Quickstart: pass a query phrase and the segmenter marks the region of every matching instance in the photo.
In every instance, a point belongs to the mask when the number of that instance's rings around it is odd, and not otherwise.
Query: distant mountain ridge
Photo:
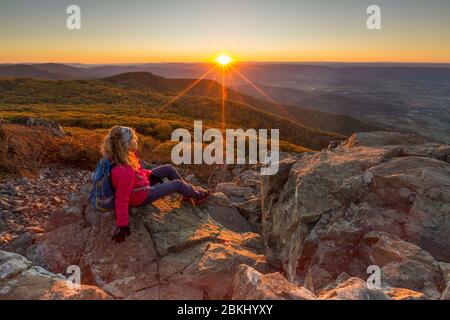
[[[54,80],[62,78],[54,73],[46,71],[47,70],[42,70],[34,66],[26,65],[0,65],[0,76],[3,77],[15,77],[13,78],[20,77],[32,78],[43,79],[50,79]]]
[[[311,64],[285,63],[243,63],[239,66],[247,75],[257,79],[270,77],[272,80],[301,75],[305,76],[312,75],[324,77],[337,76],[371,79],[409,80],[413,79],[431,81],[450,81],[450,66],[444,67],[439,65],[431,67],[410,65],[400,66],[385,65],[379,66],[372,64],[366,65],[335,66]],[[0,77],[26,77],[57,80],[62,79],[79,79],[102,78],[130,72],[150,72],[162,76],[176,78],[186,77],[191,78],[197,78],[203,73],[210,68],[210,64],[192,63],[172,63],[129,65],[102,65],[90,66],[70,65],[54,63],[46,63],[44,64],[0,64]]]
[[[70,80],[93,79],[99,79],[125,73],[136,72],[147,72],[156,74],[161,76],[177,78],[183,77],[190,78],[197,78],[207,70],[211,66],[206,64],[158,64],[136,65],[102,65],[88,66],[72,65],[53,63],[45,63],[41,64],[0,64],[0,77],[12,77],[17,78],[21,77],[51,80]]]
[[[450,65],[446,69],[445,67],[403,66],[345,66],[339,67],[320,65],[285,64],[275,64],[254,65],[256,64],[243,65],[242,70],[249,76],[256,79],[264,79],[268,78],[271,81],[278,81],[284,78],[303,76],[330,77],[345,77],[371,79],[404,80],[414,80],[440,82],[443,81],[450,81]]]

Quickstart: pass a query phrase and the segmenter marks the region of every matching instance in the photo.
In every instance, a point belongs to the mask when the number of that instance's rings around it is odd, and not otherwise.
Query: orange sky
[[[36,62],[127,63],[163,62],[197,62],[210,61],[221,52],[227,52],[238,61],[281,61],[400,62],[450,62],[450,1],[446,0],[397,0],[383,1],[353,0],[331,1],[282,0],[278,1],[260,0],[237,1],[175,0],[155,1],[133,0],[125,2],[116,0],[76,1],[82,11],[82,30],[70,32],[65,25],[67,3],[63,1],[42,0],[33,2],[18,0],[0,4],[0,39],[2,46],[0,53],[0,63]],[[367,5],[379,2],[382,9],[382,30],[371,31],[366,28]]]

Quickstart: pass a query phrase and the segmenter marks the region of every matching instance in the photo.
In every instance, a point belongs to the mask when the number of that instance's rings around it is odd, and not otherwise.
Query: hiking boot
[[[207,190],[209,191],[204,191],[202,197],[199,199],[195,199],[190,197],[184,196],[183,197],[182,201],[184,202],[188,202],[192,204],[194,206],[200,205],[206,202],[211,195],[212,194],[211,191]]]
[[[208,191],[203,192],[203,194],[201,198],[199,199],[194,199],[194,203],[197,205],[200,205],[204,203],[208,200],[212,193],[210,190],[206,190]]]

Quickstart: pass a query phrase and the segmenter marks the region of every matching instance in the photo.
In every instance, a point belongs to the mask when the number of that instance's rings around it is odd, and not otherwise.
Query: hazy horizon
[[[245,65],[246,64],[293,64],[300,65],[304,64],[319,65],[428,65],[433,66],[437,65],[442,66],[450,66],[450,62],[406,62],[386,61],[380,62],[374,61],[358,62],[348,61],[350,62],[342,61],[240,61],[235,64]],[[94,63],[71,62],[53,61],[26,61],[22,62],[0,62],[0,65],[27,65],[50,64],[76,65],[89,66],[132,66],[153,65],[176,64],[180,65],[185,64],[203,64],[205,65],[214,64],[213,62],[203,61],[194,62],[196,61],[176,62],[167,61],[155,62],[136,62]]]

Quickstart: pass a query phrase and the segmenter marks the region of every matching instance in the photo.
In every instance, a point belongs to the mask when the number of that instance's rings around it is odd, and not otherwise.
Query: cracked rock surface
[[[204,204],[197,207],[181,201],[180,196],[170,196],[147,207],[129,211],[132,235],[123,243],[117,244],[110,240],[115,227],[113,213],[99,213],[86,204],[84,173],[76,175],[69,170],[48,171],[48,182],[61,174],[71,182],[68,187],[79,191],[77,196],[52,194],[44,206],[31,207],[46,179],[33,182],[23,180],[0,187],[0,233],[0,250],[17,252],[23,256],[0,252],[0,299],[84,299],[322,299],[395,300],[450,299],[450,146],[432,143],[411,134],[389,132],[357,133],[346,141],[321,152],[283,156],[277,175],[261,177],[257,167],[223,168],[216,174],[217,192]],[[80,265],[82,286],[88,291],[72,291],[65,287],[61,277],[70,265]],[[369,286],[368,266],[380,270],[380,282],[378,287]],[[32,210],[10,210],[16,206],[25,206],[29,202]],[[48,190],[57,190],[62,185],[41,190],[45,195]],[[25,199],[19,198],[25,192]]]
[[[111,236],[114,226],[114,213],[100,213],[87,206],[73,206],[64,211],[58,211],[51,221],[56,227],[41,237],[26,252],[27,257],[49,270],[56,272],[64,272],[64,268],[69,265],[80,265],[82,272],[82,283],[96,286],[117,299],[226,299],[232,297],[234,275],[239,264],[247,264],[262,272],[270,271],[264,253],[263,242],[261,236],[251,232],[233,231],[211,217],[216,210],[228,209],[230,215],[241,216],[222,194],[216,194],[204,205],[197,207],[185,203],[173,196],[159,201],[152,206],[132,210],[130,217],[131,236],[124,242],[118,244],[111,242]],[[83,199],[78,199],[75,203],[82,203]]]
[[[264,178],[262,189],[262,227],[268,261],[276,267],[283,269],[289,280],[302,284],[317,295],[334,283],[342,273],[362,279],[368,279],[367,268],[373,264],[381,269],[381,281],[383,285],[420,292],[430,299],[438,299],[444,296],[448,281],[439,266],[450,261],[450,146],[427,142],[413,135],[390,132],[356,133],[346,142],[336,148],[309,155],[304,155],[296,160],[288,159],[280,163],[279,175]],[[334,294],[343,297],[342,290],[335,290]],[[361,286],[357,281],[353,281],[352,286]]]
[[[18,254],[0,251],[0,300],[10,300],[21,299],[30,300],[110,300],[112,297],[97,287],[83,285],[76,287],[71,284],[62,276],[49,272],[38,266],[33,266],[31,262]]]

